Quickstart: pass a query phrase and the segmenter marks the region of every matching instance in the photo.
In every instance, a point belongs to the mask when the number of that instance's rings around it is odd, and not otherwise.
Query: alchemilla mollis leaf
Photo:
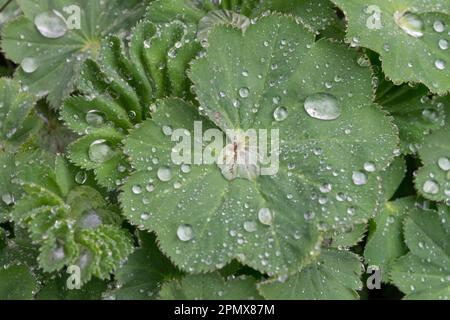
[[[377,0],[369,2],[362,0],[331,0],[344,11],[348,24],[347,41],[354,46],[362,46],[372,49],[380,54],[385,74],[395,83],[399,84],[404,82],[423,83],[434,93],[443,95],[450,91],[450,54],[448,50],[448,35],[450,23],[450,4],[445,0],[428,1],[424,0],[409,0],[393,1]]]
[[[125,149],[135,170],[122,188],[121,201],[125,214],[133,224],[156,232],[162,249],[176,265],[187,271],[196,273],[218,269],[234,258],[262,272],[285,275],[297,271],[314,259],[320,251],[321,231],[346,228],[366,221],[378,211],[383,194],[379,173],[392,161],[398,141],[396,129],[384,112],[372,103],[370,70],[358,64],[359,55],[338,44],[326,40],[314,41],[314,36],[293,18],[276,14],[261,18],[243,33],[240,29],[218,26],[209,33],[206,55],[192,63],[190,74],[200,107],[175,99],[165,99],[159,103],[151,119],[144,121],[124,140]],[[227,162],[220,164],[220,159],[235,159],[238,154],[250,157],[254,150],[249,147],[244,133],[251,129],[273,133],[272,144],[279,138],[279,150],[273,150],[266,139],[268,155],[252,163]],[[196,135],[200,127],[217,131],[214,139],[228,141],[226,146],[209,145],[212,139]],[[207,165],[195,158],[194,150],[199,148],[216,161]],[[194,147],[192,154],[180,150],[180,140],[190,142]],[[271,175],[270,167],[262,165],[270,156],[278,165]],[[183,153],[182,158],[173,162],[173,154]]]
[[[47,96],[53,107],[59,108],[63,99],[73,91],[78,81],[80,65],[87,57],[96,57],[102,37],[112,33],[125,32],[131,28],[140,17],[146,1],[132,0],[128,1],[72,0],[53,1],[49,0],[38,1],[34,0],[23,0],[18,3],[25,14],[2,28],[2,47],[9,59],[21,65],[17,71],[16,78],[20,80],[25,88],[38,97]]]

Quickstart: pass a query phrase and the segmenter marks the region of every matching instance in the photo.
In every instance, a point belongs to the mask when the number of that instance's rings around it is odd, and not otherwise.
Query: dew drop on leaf
[[[265,225],[272,225],[272,212],[267,208],[261,208],[258,213],[258,218],[261,223]]]
[[[421,18],[417,15],[413,13],[409,12],[402,13],[398,11],[394,13],[394,19],[396,23],[404,32],[413,37],[418,38],[423,36],[424,24]]]
[[[364,165],[364,170],[367,172],[375,172],[376,168],[374,163],[372,162],[366,162]]]
[[[182,164],[181,167],[181,171],[184,173],[188,173],[192,170],[191,169],[190,165],[186,164]]]
[[[81,185],[85,183],[87,179],[87,173],[84,171],[79,171],[75,176],[75,181],[76,183]]]
[[[446,157],[442,157],[438,159],[438,164],[441,170],[442,169],[444,171],[449,171],[450,169],[450,159],[449,159]]]
[[[36,60],[37,59],[27,57],[22,60],[21,65],[22,70],[26,73],[31,73],[35,72],[38,68],[38,64]]]
[[[247,221],[245,222],[244,223],[244,228],[246,231],[252,233],[250,232],[255,232],[257,230],[257,226],[255,222],[253,221]]]
[[[447,50],[449,46],[448,40],[444,39],[440,39],[439,42],[439,48],[443,50]]]
[[[97,110],[91,110],[86,113],[85,119],[88,125],[95,127],[98,127],[104,124],[104,114],[101,112]]]
[[[14,197],[13,195],[9,193],[6,193],[2,195],[2,200],[5,204],[9,206],[9,205],[13,204],[15,200],[14,201]]]
[[[133,195],[134,194],[138,195],[142,193],[142,187],[139,185],[133,185],[132,188]]]
[[[66,22],[58,15],[54,12],[44,12],[37,15],[34,19],[34,23],[36,27],[42,36],[53,39],[59,38],[65,35],[68,29]]]
[[[368,178],[366,174],[360,171],[355,171],[354,173],[353,171],[352,178],[353,182],[355,185],[360,186],[367,184],[368,180]]]
[[[90,160],[96,163],[103,163],[109,160],[113,157],[114,153],[110,146],[106,143],[106,140],[102,139],[100,139],[95,141],[90,145],[89,150],[89,156]]]
[[[170,181],[172,178],[172,173],[170,169],[171,168],[165,167],[160,167],[157,172],[157,175],[160,180],[164,182]]]
[[[248,98],[250,93],[250,90],[246,87],[244,87],[239,90],[239,94],[241,98]]]
[[[279,122],[286,120],[288,116],[288,112],[286,108],[282,107],[277,107],[279,108],[276,108],[273,114],[274,119]]]
[[[341,107],[340,107],[337,99],[333,95],[326,93],[317,93],[312,95],[311,95],[305,100],[304,107],[309,116],[316,119],[323,120],[334,120],[340,117],[341,113]]]
[[[182,241],[188,241],[192,240],[194,235],[192,226],[187,224],[183,224],[179,226],[177,230],[177,234],[178,238]]]
[[[445,27],[444,23],[442,21],[438,20],[436,20],[433,24],[433,28],[436,32],[440,33],[444,31]]]
[[[445,61],[441,60],[442,59],[437,59],[435,62],[435,67],[439,70],[443,70],[445,69],[446,65]]]
[[[432,194],[434,195],[438,193],[440,189],[438,184],[436,181],[432,180],[428,180],[424,183],[423,187],[423,191],[428,194]]]

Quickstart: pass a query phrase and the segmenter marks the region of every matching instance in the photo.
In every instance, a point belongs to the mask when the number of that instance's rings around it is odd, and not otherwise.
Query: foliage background
[[[450,71],[450,4],[444,0],[363,1],[359,0],[24,0],[0,0],[1,49],[0,86],[0,299],[449,299],[450,295]],[[172,145],[166,134],[176,127],[189,128],[196,119],[209,128],[278,128],[290,141],[282,141],[284,171],[273,180],[258,178],[254,184],[244,179],[226,181],[217,168],[189,166],[168,167]],[[306,103],[322,93],[340,107],[338,117],[324,121],[305,113]],[[61,17],[69,6],[80,8],[80,29],[67,29]],[[368,290],[366,268],[374,265],[380,268],[383,282],[380,290]],[[68,266],[81,266],[81,290],[67,289]],[[271,207],[269,220],[258,218],[258,209]],[[280,112],[290,113],[279,122]],[[48,22],[37,23],[40,14]]]

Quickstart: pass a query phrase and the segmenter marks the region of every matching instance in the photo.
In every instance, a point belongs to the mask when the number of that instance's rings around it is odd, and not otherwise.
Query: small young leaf
[[[197,275],[189,275],[179,281],[175,280],[164,284],[160,292],[160,299],[165,300],[260,300],[261,298],[256,289],[256,283],[254,279],[250,277],[243,276],[233,279],[225,280],[217,273],[209,273],[211,274]]]

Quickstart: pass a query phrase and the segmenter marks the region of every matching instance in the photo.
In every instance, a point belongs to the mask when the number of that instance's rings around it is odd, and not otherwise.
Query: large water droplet
[[[307,113],[312,117],[316,119],[325,120],[334,120],[340,117],[341,113],[341,109],[339,105],[338,101],[333,95],[326,93],[317,93],[310,96],[305,100],[304,107]]]
[[[360,171],[355,171],[354,173],[353,171],[352,177],[353,183],[358,186],[364,185],[367,184],[368,180],[368,178],[366,174]]]
[[[440,33],[444,31],[445,30],[445,26],[443,22],[438,20],[436,20],[433,24],[433,28],[436,32]]]
[[[417,15],[413,13],[409,12],[401,13],[397,11],[394,14],[394,19],[397,25],[405,32],[409,35],[416,38],[422,37],[424,29],[424,24],[421,18]]]
[[[82,228],[87,229],[94,229],[101,225],[102,223],[102,218],[98,215],[96,211],[92,210],[87,210],[83,215],[79,223]]]
[[[449,44],[448,40],[444,39],[440,39],[438,45],[439,43],[439,48],[443,50],[447,50],[449,46]]]
[[[424,183],[423,187],[423,191],[428,194],[434,194],[432,195],[439,193],[440,188],[437,182],[433,180],[428,180]]]
[[[273,114],[274,119],[279,122],[282,121],[286,120],[288,116],[288,112],[286,108],[282,107],[277,107],[279,108],[276,108]]]
[[[171,168],[165,167],[160,167],[157,172],[157,175],[160,180],[164,182],[170,181],[172,178],[172,173],[170,169]]]
[[[257,229],[257,224],[253,221],[248,221],[244,222],[244,228],[246,231],[252,233],[250,232],[255,232]]]
[[[272,212],[267,208],[261,208],[258,213],[258,218],[261,223],[265,225],[272,225]]]
[[[6,193],[2,195],[2,200],[5,204],[9,206],[10,205],[14,203],[15,202],[14,197],[13,195],[9,193]]]
[[[364,170],[367,172],[375,172],[376,168],[374,163],[372,162],[366,162],[364,165]]]
[[[450,159],[446,157],[442,157],[438,159],[438,164],[440,168],[444,171],[449,171],[450,169]]]
[[[36,27],[41,34],[42,35],[47,38],[53,38],[51,39],[59,38],[65,35],[68,30],[66,22],[58,15],[54,12],[45,12],[37,15],[34,19],[34,23]]]
[[[132,193],[138,195],[142,193],[142,187],[139,185],[133,185],[132,188]]]
[[[85,119],[88,125],[95,127],[99,127],[104,124],[104,114],[101,112],[97,110],[91,110],[86,113]]]
[[[187,224],[183,224],[179,226],[177,230],[177,234],[178,238],[182,241],[189,241],[193,239],[194,235],[192,226]]]
[[[38,68],[38,64],[35,58],[24,58],[22,61],[21,66],[22,70],[26,73],[31,73],[35,72]]]
[[[87,179],[87,173],[84,171],[79,171],[75,176],[75,181],[76,183],[81,185],[85,183]]]
[[[245,98],[249,97],[250,91],[247,87],[244,87],[239,90],[239,94],[241,98]]]
[[[100,139],[95,141],[91,144],[89,148],[89,152],[88,152],[90,160],[96,163],[103,163],[109,160],[113,157],[114,153],[110,146],[106,143],[106,140],[102,139]]]
[[[446,65],[445,61],[441,60],[442,59],[437,59],[435,62],[435,67],[439,70],[443,70],[445,69]]]

